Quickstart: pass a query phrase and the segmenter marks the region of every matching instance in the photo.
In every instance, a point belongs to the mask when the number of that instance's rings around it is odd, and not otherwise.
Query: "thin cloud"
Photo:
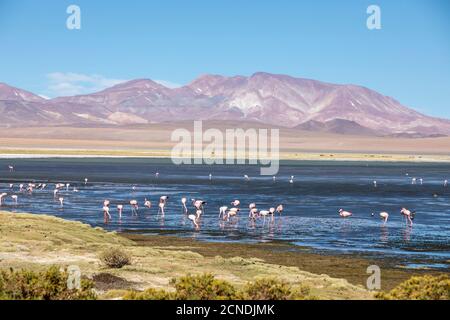
[[[48,82],[48,95],[53,96],[69,96],[87,94],[99,91],[126,81],[128,80],[118,79],[108,78],[101,75],[95,74],[90,75],[78,73],[72,73],[54,72],[46,75]]]

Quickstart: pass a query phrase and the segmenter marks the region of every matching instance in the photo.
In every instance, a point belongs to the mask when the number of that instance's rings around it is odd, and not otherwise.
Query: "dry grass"
[[[247,282],[262,278],[273,277],[282,280],[295,287],[307,286],[311,287],[311,295],[323,299],[370,299],[374,296],[362,287],[353,285],[345,280],[332,278],[326,275],[319,275],[304,271],[294,266],[285,266],[266,262],[262,259],[233,257],[206,256],[180,246],[176,248],[172,247],[142,245],[118,235],[77,222],[70,222],[54,217],[26,214],[16,214],[0,212],[0,269],[15,268],[31,268],[35,270],[43,270],[50,265],[66,266],[71,265],[79,265],[84,275],[91,276],[100,273],[107,273],[123,279],[121,286],[115,289],[123,289],[123,281],[130,283],[131,288],[141,290],[151,288],[170,289],[170,278],[183,276],[187,273],[195,274],[210,273],[239,287],[244,286]],[[105,249],[110,247],[115,247],[125,250],[132,256],[133,264],[119,269],[110,269],[103,267],[97,256]],[[104,297],[113,297],[110,292]],[[115,287],[109,283],[109,288]]]

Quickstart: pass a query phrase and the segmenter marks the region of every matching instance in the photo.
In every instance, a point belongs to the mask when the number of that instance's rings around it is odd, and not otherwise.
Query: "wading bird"
[[[121,204],[117,205],[117,206],[119,217],[120,220],[122,218],[123,206],[124,205]]]
[[[186,206],[187,198],[183,197],[184,198],[181,198],[182,207],[185,214],[189,213],[188,212],[188,210]]]
[[[137,200],[131,200],[130,203],[132,210],[132,215],[137,215],[139,209]]]
[[[414,218],[415,212],[411,212],[411,211],[405,208],[402,208],[400,212],[405,218],[406,224],[409,221],[411,227],[413,225],[413,221],[412,221]]]
[[[348,217],[352,216],[352,213],[344,210],[343,209],[339,209],[339,212],[338,210],[340,217],[344,218],[348,218]]]

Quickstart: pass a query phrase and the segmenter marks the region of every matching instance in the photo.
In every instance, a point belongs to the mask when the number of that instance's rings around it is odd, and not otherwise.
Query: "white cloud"
[[[48,82],[48,94],[52,96],[70,96],[74,95],[87,94],[99,91],[126,81],[128,80],[108,78],[101,75],[95,74],[90,75],[77,73],[70,73],[54,72],[46,75]]]

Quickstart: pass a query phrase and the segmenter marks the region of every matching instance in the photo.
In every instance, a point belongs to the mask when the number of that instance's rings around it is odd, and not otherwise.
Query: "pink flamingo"
[[[240,205],[240,201],[239,200],[235,200],[231,202],[231,205],[235,207],[238,207]]]
[[[281,217],[282,211],[283,213],[284,208],[282,204],[281,204],[277,206],[276,211],[277,212],[278,212]]]
[[[200,229],[199,228],[198,219],[198,212],[196,216],[196,214],[192,214],[188,215],[188,219],[191,220],[196,230]]]
[[[411,227],[413,225],[413,221],[412,221],[414,217],[415,212],[411,212],[411,211],[405,208],[402,208],[400,212],[406,219],[406,222],[410,221],[409,222]]]
[[[276,209],[273,207],[271,207],[269,210],[269,213],[271,216],[272,223],[274,220]]]
[[[205,201],[201,200],[199,200],[191,199],[194,207],[198,210],[200,210],[204,212],[204,205],[208,204]]]
[[[182,199],[181,197],[181,201],[184,213],[187,214],[188,212],[188,210],[186,206],[187,198],[183,197]]]
[[[150,201],[145,198],[144,202],[144,206],[148,208],[149,210],[151,207],[151,201]]]
[[[257,219],[259,212],[258,214],[258,210],[255,206],[255,208],[251,208],[249,214],[249,218],[254,221],[255,220]]]
[[[19,191],[22,192],[23,192],[24,188],[23,190],[24,187],[24,184],[19,184]]]
[[[263,217],[263,224],[265,224],[266,217],[270,214],[270,211],[268,210],[261,210],[260,212],[259,210],[259,215]]]
[[[165,204],[166,206],[167,201],[169,198],[169,196],[161,196],[160,199],[159,204],[158,215],[160,212],[163,216],[165,214],[164,210]]]
[[[344,210],[343,209],[339,209],[339,213],[340,217],[345,218],[351,217],[352,215],[352,213]]]
[[[219,219],[222,218],[225,220],[227,209],[228,211],[228,207],[226,206],[221,206],[219,209]]]
[[[10,165],[8,165],[8,168],[10,172],[13,172],[14,170],[14,166]]]
[[[389,217],[389,214],[386,212],[380,212],[380,214],[379,214],[381,219],[383,220],[383,221],[384,226],[387,222]]]
[[[61,209],[64,205],[64,198],[63,197],[59,197],[59,199],[58,199],[60,203]]]
[[[117,206],[117,207],[119,215],[119,219],[123,218],[122,217],[123,206],[124,205],[120,204],[118,205]]]
[[[130,204],[132,208],[132,215],[137,215],[139,208],[138,209],[138,204],[137,200],[132,200],[131,199]]]
[[[7,196],[7,193],[4,193],[0,194],[0,207],[2,205],[3,199],[3,198]]]
[[[9,186],[10,189],[12,190],[14,188],[14,184],[11,183]]]
[[[229,220],[232,217],[236,217],[240,210],[239,208],[234,207],[229,209],[227,215],[227,219],[225,220]]]
[[[105,205],[103,206],[104,222],[104,223],[108,223],[109,219],[111,219],[111,216],[109,212],[109,206]]]
[[[16,195],[12,195],[11,197],[15,204],[16,206],[18,203],[18,196]]]

